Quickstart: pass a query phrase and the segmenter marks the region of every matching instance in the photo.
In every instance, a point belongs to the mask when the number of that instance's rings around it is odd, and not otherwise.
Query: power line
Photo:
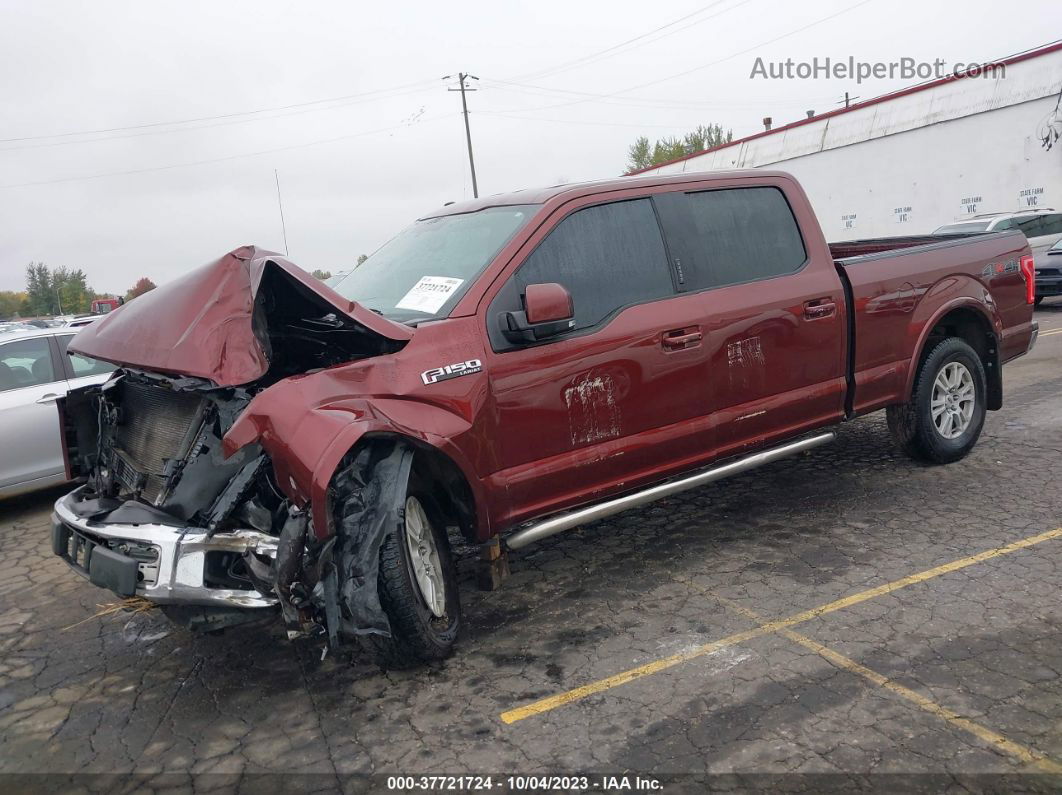
[[[310,107],[258,118],[239,118],[219,121],[215,123],[172,129],[150,129],[119,135],[114,135],[78,140],[53,140],[47,142],[0,147],[0,152],[68,146],[168,134],[192,132],[220,127],[245,124],[284,118],[307,113],[329,111],[349,107],[360,103],[355,101],[336,104],[326,107]],[[426,89],[413,90],[374,98],[365,101],[397,97],[422,92]]]
[[[532,79],[552,75],[615,55],[617,51],[631,44],[638,42],[699,15],[729,0],[717,0],[692,12],[647,32],[601,50],[545,69],[513,77],[512,80]],[[737,4],[710,16],[699,20],[644,43],[651,43],[714,18],[744,5],[753,0],[741,0]]]
[[[1,185],[0,189],[7,189],[93,180],[110,177],[171,170],[182,168],[230,161],[244,158],[293,150],[327,144],[412,126],[411,122],[404,122],[396,125],[297,144],[214,158],[168,165],[99,173],[97,174]],[[439,116],[416,119],[417,124],[437,121],[452,117],[457,114],[444,114]]]
[[[221,120],[332,103],[368,98],[384,98],[379,95],[415,93],[432,88],[436,85],[434,81],[419,81],[413,83],[365,92],[265,108],[169,121],[163,121],[115,127],[18,137],[0,139],[0,143],[13,143],[25,141],[44,140],[139,130],[153,128],[191,124],[200,122]]]
[[[486,87],[501,91],[507,91],[540,97],[552,95],[586,97],[599,100],[604,104],[632,107],[691,110],[713,110],[721,108],[759,108],[766,104],[774,106],[782,105],[801,106],[810,101],[825,101],[834,99],[834,95],[822,95],[815,97],[805,97],[799,101],[766,99],[754,102],[733,103],[708,101],[683,103],[679,104],[667,99],[643,97],[617,98],[610,94],[602,94],[566,89],[557,89],[510,82],[487,78],[484,82]],[[525,108],[508,108],[491,111],[495,113],[520,112]],[[519,88],[534,89],[524,91]],[[512,89],[508,86],[520,86]]]
[[[528,117],[504,113],[485,111],[480,111],[478,115],[506,119],[566,124],[614,127],[626,127],[642,129],[651,128],[667,129],[674,130],[681,126],[676,124],[666,125],[655,124],[619,123],[599,121],[564,119],[556,119],[536,117]]]
[[[839,11],[768,40],[718,59],[675,73],[653,80],[625,88],[603,95],[599,95],[599,99],[605,99],[672,80],[720,64],[802,32],[856,9],[873,0],[860,0],[860,1]],[[580,98],[569,102],[559,103],[531,108],[522,109],[523,113],[562,107],[566,107],[592,101],[592,98]]]

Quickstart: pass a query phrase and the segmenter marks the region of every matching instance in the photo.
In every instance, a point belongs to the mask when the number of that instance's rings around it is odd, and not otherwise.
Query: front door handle
[[[837,304],[828,298],[824,298],[805,302],[803,306],[803,312],[805,319],[812,320],[828,318],[834,316],[837,311]]]
[[[665,348],[674,349],[680,349],[692,346],[698,343],[702,340],[703,336],[702,332],[695,327],[691,328],[672,330],[665,332],[662,338],[662,344]]]
[[[36,400],[36,403],[43,404],[53,402],[61,396],[59,394],[51,393],[47,393]]]

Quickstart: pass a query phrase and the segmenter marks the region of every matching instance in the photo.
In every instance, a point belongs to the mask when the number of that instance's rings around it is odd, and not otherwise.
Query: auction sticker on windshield
[[[463,283],[462,279],[448,277],[424,276],[408,291],[396,305],[396,308],[433,314],[440,309],[459,287]]]

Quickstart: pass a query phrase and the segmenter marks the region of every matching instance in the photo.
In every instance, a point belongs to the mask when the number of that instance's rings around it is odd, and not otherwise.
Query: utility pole
[[[461,93],[462,111],[464,118],[468,155],[474,198],[478,198],[478,188],[474,163],[473,152],[470,131],[468,111],[466,97],[466,92],[476,91],[477,89],[466,87],[466,79],[478,80],[478,77],[465,73],[460,73],[457,75],[459,82],[459,88],[449,88],[448,91],[458,91]],[[449,75],[442,78],[445,80],[453,77]]]
[[[60,292],[58,287],[56,287],[55,290],[57,298],[58,305],[59,311],[59,315],[63,315]]]
[[[282,225],[282,231],[285,250],[285,256],[289,256],[288,245],[286,234],[286,226],[284,218],[278,172],[276,169],[274,170],[278,197],[278,204],[280,213],[280,217]]]

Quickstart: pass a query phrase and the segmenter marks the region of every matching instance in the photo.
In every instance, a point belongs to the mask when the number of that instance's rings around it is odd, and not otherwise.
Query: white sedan
[[[0,498],[64,482],[66,478],[60,422],[56,401],[72,389],[106,381],[114,369],[114,365],[75,354],[67,354],[66,348],[76,331],[68,328],[50,328],[31,331],[19,331],[0,334],[0,440]]]

